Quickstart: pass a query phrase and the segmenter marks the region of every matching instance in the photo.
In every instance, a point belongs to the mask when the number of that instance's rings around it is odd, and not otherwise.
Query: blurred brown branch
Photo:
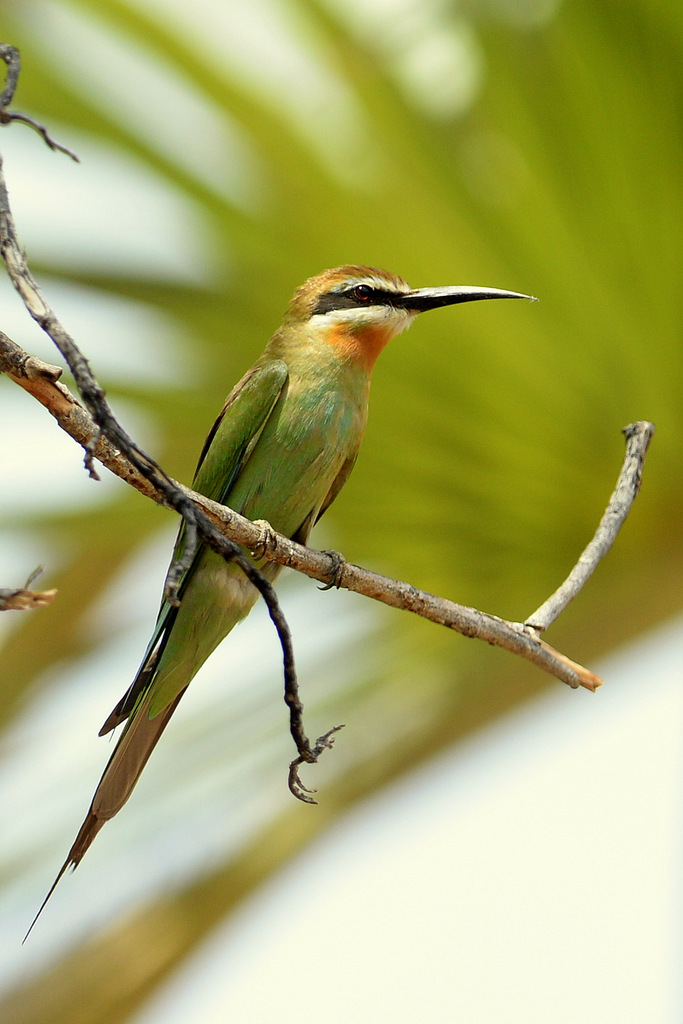
[[[33,591],[29,588],[43,571],[42,566],[32,572],[22,588],[14,589],[0,588],[0,611],[9,610],[31,610],[49,604],[57,593],[56,588],[45,591]]]

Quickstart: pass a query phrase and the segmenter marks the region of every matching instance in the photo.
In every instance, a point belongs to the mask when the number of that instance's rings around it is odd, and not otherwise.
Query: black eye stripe
[[[335,310],[366,307],[376,305],[401,306],[403,297],[400,293],[374,288],[368,285],[357,284],[341,292],[331,291],[323,294],[319,297],[311,315],[322,314]]]

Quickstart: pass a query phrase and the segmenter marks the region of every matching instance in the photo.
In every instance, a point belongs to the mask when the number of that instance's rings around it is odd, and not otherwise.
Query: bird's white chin
[[[341,326],[345,326],[350,330],[373,327],[388,331],[391,337],[398,335],[410,327],[418,313],[398,307],[383,305],[365,306],[332,310],[322,314],[318,314],[314,319],[320,321],[320,326],[323,330]]]

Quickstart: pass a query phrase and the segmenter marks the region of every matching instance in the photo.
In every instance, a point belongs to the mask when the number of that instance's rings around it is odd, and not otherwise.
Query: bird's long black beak
[[[449,287],[426,288],[413,290],[400,296],[397,303],[409,310],[420,312],[456,303],[486,299],[509,298],[525,299],[536,301],[535,297],[515,292],[492,288],[487,288],[472,286],[453,286]]]

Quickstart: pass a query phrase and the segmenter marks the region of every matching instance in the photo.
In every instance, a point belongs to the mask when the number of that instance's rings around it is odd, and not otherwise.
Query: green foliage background
[[[66,55],[36,30],[36,4],[0,3],[4,39],[20,47],[24,61],[18,106],[50,125],[67,144],[70,129],[90,135],[142,162],[197,210],[215,255],[212,277],[201,284],[35,263],[48,295],[54,277],[148,303],[174,318],[186,341],[188,365],[201,365],[198,381],[164,388],[104,381],[113,400],[126,398],[148,411],[159,431],[157,457],[173,476],[189,481],[204,434],[231,384],[258,354],[296,285],[325,267],[353,261],[388,267],[418,286],[454,283],[484,284],[534,293],[539,304],[478,304],[427,316],[385,353],[375,375],[369,432],[353,479],[329,516],[335,545],[354,561],[510,618],[524,618],[555,587],[595,528],[623,457],[620,428],[638,418],[652,419],[658,428],[642,495],[612,554],[548,638],[585,665],[680,608],[683,553],[681,472],[681,124],[683,11],[679,4],[637,0],[549,5],[489,3],[434,6],[444,30],[465,29],[481,64],[480,88],[464,109],[436,113],[405,88],[379,37],[349,28],[354,22],[318,0],[292,0],[283,6],[305,51],[344,86],[360,119],[350,133],[296,115],[227,57],[219,69],[164,11],[113,0],[53,1],[133,43],[141,61],[162,61],[246,137],[265,181],[262,200],[247,209],[193,175],[160,144],[152,122],[143,131],[73,82]],[[327,707],[363,722],[341,759],[316,814],[299,814],[283,800],[281,813],[223,866],[90,940],[0,1005],[2,1020],[111,1022],[124,1019],[242,897],[354,801],[552,682],[524,663],[405,616],[385,614],[366,657],[367,672],[327,698]],[[23,617],[2,647],[4,723],[9,724],[48,664],[89,651],[81,615],[131,552],[162,524],[164,513],[123,488],[103,507],[46,517],[37,509],[31,528],[47,533],[70,554],[56,579],[59,596],[50,612]],[[47,181],[55,158],[35,147]]]

